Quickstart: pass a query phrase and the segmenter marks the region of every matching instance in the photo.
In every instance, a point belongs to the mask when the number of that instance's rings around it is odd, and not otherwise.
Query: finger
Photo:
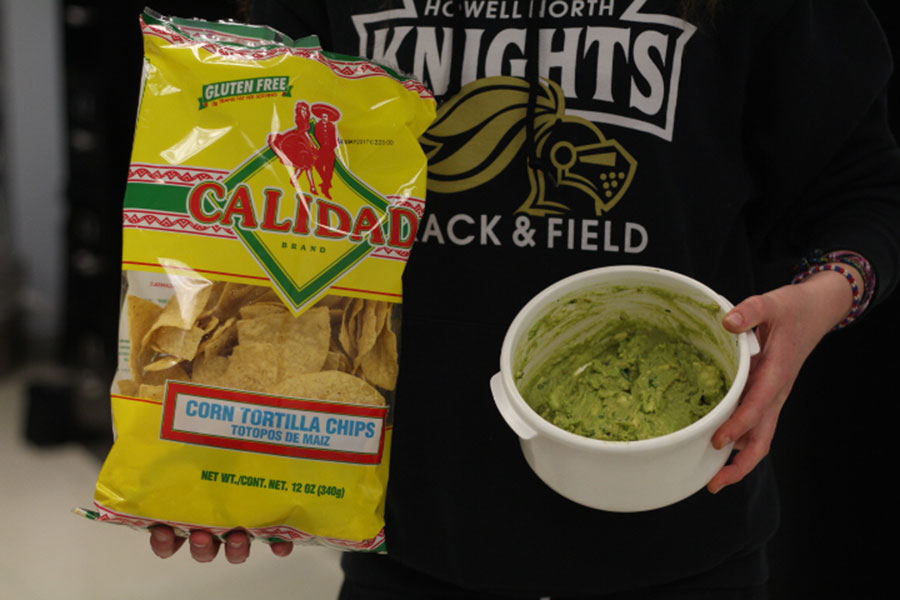
[[[734,446],[742,448],[733,457],[730,463],[724,466],[707,485],[710,492],[716,493],[726,486],[736,483],[744,478],[749,472],[755,468],[764,457],[768,455],[777,425],[778,411],[769,414],[754,428],[746,435],[737,440]]]
[[[779,354],[775,352],[773,357],[768,353],[758,356],[758,360],[748,377],[740,403],[734,413],[717,429],[712,438],[713,447],[720,449],[735,441],[739,440],[761,422],[767,420],[775,424],[791,390],[796,376],[786,362],[778,359]]]
[[[209,533],[204,531],[195,531],[190,534],[189,542],[191,555],[196,561],[204,563],[212,561],[216,556],[218,552],[220,543],[216,538]]]
[[[150,545],[153,552],[160,558],[167,558],[173,555],[181,546],[184,543],[185,539],[176,535],[170,526],[158,525],[150,528]]]
[[[722,322],[724,327],[729,331],[733,333],[740,333],[751,330],[769,319],[773,309],[771,297],[764,295],[755,295],[747,298],[729,311],[723,318]]]
[[[761,439],[755,439],[746,443],[743,449],[734,456],[733,460],[719,471],[707,485],[707,489],[714,494],[718,493],[722,488],[739,482],[758,465],[761,460],[768,454],[769,444]]]
[[[242,531],[236,531],[226,535],[225,552],[226,559],[233,564],[238,564],[246,561],[250,552],[250,540],[248,535]]]
[[[294,544],[290,542],[275,542],[270,544],[271,550],[276,556],[283,557],[290,555],[294,547]]]
[[[786,395],[776,379],[751,375],[746,388],[746,393],[735,411],[728,420],[719,427],[712,437],[712,443],[715,449],[721,449],[733,442],[740,440],[762,421],[775,408],[776,419]]]

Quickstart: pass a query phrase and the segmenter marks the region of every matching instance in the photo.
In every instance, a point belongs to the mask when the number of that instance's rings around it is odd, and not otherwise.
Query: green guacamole
[[[573,345],[563,345],[543,361],[520,391],[526,402],[544,418],[557,426],[582,436],[613,441],[627,441],[651,438],[670,433],[691,424],[709,412],[725,395],[728,388],[727,377],[713,361],[673,332],[623,315],[617,322],[604,328],[602,332]]]

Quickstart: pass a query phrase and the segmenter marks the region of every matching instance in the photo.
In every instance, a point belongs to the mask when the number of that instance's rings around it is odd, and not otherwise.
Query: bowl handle
[[[761,351],[761,347],[755,331],[748,331],[741,335],[747,336],[748,347],[750,356],[755,356]]]
[[[538,434],[533,430],[516,414],[512,407],[503,385],[501,373],[497,372],[490,380],[490,386],[495,403],[501,415],[509,426],[521,439],[526,440],[533,438]]]

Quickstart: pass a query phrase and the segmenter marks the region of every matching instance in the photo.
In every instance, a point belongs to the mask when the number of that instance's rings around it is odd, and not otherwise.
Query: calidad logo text
[[[365,241],[372,245],[408,249],[412,246],[416,236],[419,220],[417,213],[410,208],[391,205],[383,212],[370,205],[362,205],[355,214],[343,206],[327,199],[303,193],[294,194],[296,207],[291,217],[283,217],[282,202],[286,194],[282,188],[269,187],[264,189],[262,202],[257,203],[249,186],[243,182],[230,190],[222,183],[217,181],[207,181],[194,186],[188,197],[188,211],[194,220],[205,225],[219,224],[223,226],[305,237],[310,236],[323,240],[346,241],[357,243]]]

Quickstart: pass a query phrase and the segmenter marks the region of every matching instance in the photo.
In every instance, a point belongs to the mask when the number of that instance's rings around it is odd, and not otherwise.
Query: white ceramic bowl
[[[748,375],[750,356],[760,350],[753,334],[732,335],[721,326],[721,317],[733,306],[724,298],[700,282],[668,270],[638,266],[602,267],[574,275],[549,286],[525,305],[509,327],[501,351],[500,371],[490,381],[495,404],[506,422],[519,437],[524,457],[537,475],[552,489],[577,503],[597,509],[622,512],[650,510],[678,502],[703,488],[728,459],[731,446],[716,451],[710,442],[713,434],[735,410]],[[669,325],[680,324],[682,330],[695,332],[690,340],[714,359],[733,381],[726,395],[713,410],[689,426],[664,436],[636,441],[606,441],[583,437],[558,427],[541,417],[523,399],[516,386],[517,373],[526,382],[530,368],[559,346],[585,335],[605,320],[624,313]],[[564,308],[573,295],[602,294],[603,299],[586,317],[568,318]],[[647,287],[664,290],[664,294],[644,292]],[[541,319],[556,310],[554,318]]]

